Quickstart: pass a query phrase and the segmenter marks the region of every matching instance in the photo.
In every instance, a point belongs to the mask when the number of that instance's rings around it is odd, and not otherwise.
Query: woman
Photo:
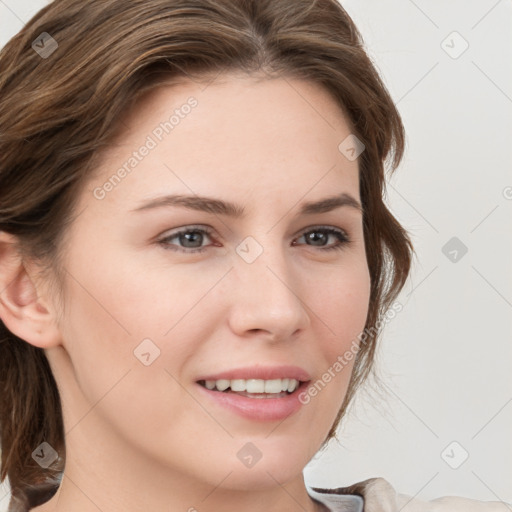
[[[413,249],[407,234],[382,202],[386,162],[396,169],[405,148],[401,118],[364,50],[359,33],[347,14],[335,0],[164,0],[106,1],[57,0],[38,13],[0,53],[0,153],[0,276],[2,480],[8,476],[12,492],[10,511],[137,511],[142,510],[243,511],[410,510],[498,510],[502,503],[449,498],[425,504],[397,492],[381,477],[332,490],[307,489],[301,471],[316,452],[332,438],[357,389],[371,373],[381,320],[407,279]]]

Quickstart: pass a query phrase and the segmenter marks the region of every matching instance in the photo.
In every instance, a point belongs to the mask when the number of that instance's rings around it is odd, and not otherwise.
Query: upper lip
[[[310,374],[304,369],[300,367],[291,365],[280,365],[278,366],[263,366],[241,367],[224,371],[214,374],[205,375],[196,380],[210,380],[214,381],[223,379],[227,380],[244,379],[259,379],[266,380],[290,378],[305,382],[311,380]]]

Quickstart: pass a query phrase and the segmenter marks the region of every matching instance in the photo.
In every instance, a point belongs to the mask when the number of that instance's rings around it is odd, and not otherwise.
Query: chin
[[[299,464],[293,467],[284,461],[282,467],[268,467],[264,465],[260,467],[256,466],[251,469],[239,468],[235,469],[225,481],[222,486],[232,490],[245,491],[262,491],[274,488],[278,485],[285,485],[300,476],[302,476],[303,466]]]
[[[230,467],[226,469],[226,474],[231,473],[225,484],[233,489],[244,491],[255,490],[262,490],[274,487],[279,483],[284,485],[301,475],[304,468],[312,456],[307,453],[306,446],[302,447],[293,437],[286,439],[276,435],[276,439],[270,440],[271,435],[267,438],[247,438],[240,442],[236,442],[237,447],[235,456],[231,461]]]

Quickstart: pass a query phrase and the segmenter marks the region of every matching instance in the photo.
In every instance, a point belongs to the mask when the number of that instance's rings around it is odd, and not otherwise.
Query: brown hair
[[[63,276],[61,239],[72,222],[75,202],[92,170],[92,160],[111,141],[122,113],[145,91],[157,86],[160,79],[186,76],[207,77],[226,70],[306,79],[326,88],[344,111],[355,135],[366,145],[359,159],[360,185],[367,259],[371,277],[371,294],[366,328],[371,328],[357,354],[348,391],[326,441],[332,437],[357,388],[372,373],[378,330],[374,326],[389,307],[405,283],[411,265],[412,245],[404,229],[384,205],[386,163],[393,172],[403,157],[405,138],[401,117],[364,48],[362,38],[348,14],[336,0],[56,0],[38,12],[0,52],[0,229],[18,237],[20,254],[40,263],[59,291]],[[26,510],[48,500],[58,488],[65,461],[65,440],[58,388],[43,350],[13,335],[0,320],[0,391],[1,482],[8,476],[13,496],[9,510]],[[31,453],[45,440],[60,454],[57,462],[45,469],[36,463]],[[31,45],[45,31],[59,44],[53,53],[42,58]]]

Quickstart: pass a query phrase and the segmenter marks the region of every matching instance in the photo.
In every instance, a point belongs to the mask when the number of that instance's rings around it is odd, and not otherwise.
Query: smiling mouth
[[[225,393],[230,393],[251,398],[280,398],[288,396],[294,393],[304,382],[294,379],[285,378],[281,379],[264,380],[260,379],[239,379],[229,380],[225,379],[213,380],[203,380],[197,381],[200,385],[211,391]]]

